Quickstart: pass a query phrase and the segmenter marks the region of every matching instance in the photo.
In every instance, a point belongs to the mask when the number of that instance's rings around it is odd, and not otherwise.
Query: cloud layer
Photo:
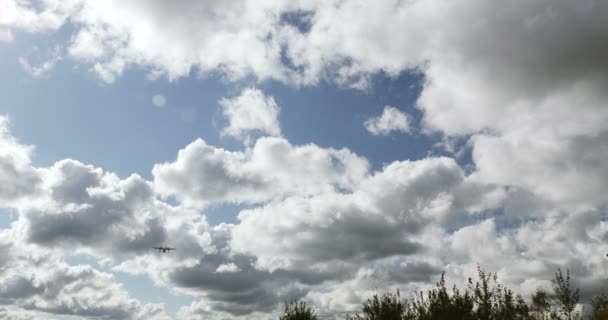
[[[605,214],[597,209],[563,211],[550,202],[526,201],[526,192],[485,183],[477,173],[468,176],[451,158],[428,158],[415,161],[396,161],[373,173],[364,159],[346,150],[324,149],[314,145],[292,146],[282,138],[260,138],[249,152],[231,153],[197,140],[181,151],[175,162],[158,165],[153,169],[154,181],[147,181],[136,175],[123,179],[95,167],[67,159],[46,168],[30,167],[28,148],[18,143],[7,130],[5,121],[3,143],[23,152],[22,166],[41,183],[37,192],[5,194],[19,213],[19,219],[3,232],[1,277],[8,285],[0,293],[0,302],[39,312],[95,317],[146,319],[168,317],[161,306],[147,304],[130,298],[111,275],[88,266],[72,266],[63,262],[50,268],[47,261],[85,254],[116,271],[148,275],[156,284],[202,299],[181,309],[179,315],[190,317],[262,317],[275,311],[282,301],[304,297],[329,313],[352,310],[378,286],[419,289],[445,269],[452,275],[468,276],[477,262],[500,272],[503,279],[527,292],[547,282],[556,266],[570,266],[586,294],[594,291],[602,269],[602,244],[608,227],[602,222]],[[209,225],[201,213],[187,207],[202,208],[211,203],[244,202],[257,205],[240,212],[237,224]],[[167,244],[180,248],[175,254],[160,256],[150,252],[149,246]],[[533,220],[524,220],[531,203],[545,210]],[[157,198],[162,193],[174,196],[186,206],[173,206]],[[507,216],[486,216],[500,206],[505,206]],[[301,158],[317,160],[304,169]],[[30,277],[24,278],[14,272],[25,268]],[[123,298],[108,301],[100,292]],[[74,302],[68,298],[75,294],[87,300]],[[503,228],[514,221],[520,221],[516,229]],[[268,173],[280,163],[286,168]],[[95,288],[96,296],[90,297],[89,288]],[[201,176],[181,173],[201,172]],[[584,255],[597,258],[583,260]],[[18,255],[25,250],[32,254]],[[283,186],[274,190],[270,185]]]
[[[104,75],[121,73],[131,67],[143,67],[154,77],[174,78],[218,72],[232,82],[252,76],[259,81],[275,80],[292,85],[315,85],[325,81],[366,90],[370,77],[381,72],[393,76],[413,70],[424,74],[424,85],[415,106],[422,112],[421,132],[463,141],[472,158],[471,168],[461,168],[454,159],[433,157],[393,162],[374,172],[365,158],[347,149],[334,149],[311,145],[294,145],[281,136],[276,101],[252,88],[221,102],[228,124],[223,134],[247,140],[252,129],[273,136],[256,139],[244,151],[229,151],[197,139],[180,151],[174,161],[154,165],[152,182],[135,175],[124,179],[98,168],[65,158],[50,167],[38,168],[31,164],[32,147],[20,144],[8,131],[6,120],[0,121],[0,198],[7,207],[18,209],[19,217],[9,230],[14,239],[3,247],[6,267],[0,266],[0,277],[12,285],[0,292],[0,303],[51,313],[142,317],[148,311],[162,316],[161,309],[130,299],[104,272],[62,264],[51,269],[32,269],[32,279],[18,278],[10,269],[46,258],[20,257],[12,246],[30,246],[63,258],[75,252],[92,255],[115,270],[149,275],[157,284],[202,298],[180,312],[192,318],[253,316],[261,318],[286,299],[304,296],[326,312],[351,310],[376,287],[400,286],[411,290],[425,285],[442,270],[465,279],[477,264],[498,272],[503,280],[527,293],[547,283],[556,267],[570,268],[585,294],[592,292],[603,277],[606,210],[608,139],[606,98],[607,4],[596,1],[519,1],[508,3],[477,1],[311,1],[254,3],[240,0],[216,2],[180,1],[169,4],[163,1],[44,1],[38,6],[22,1],[0,1],[0,25],[10,31],[49,32],[69,23],[76,30],[66,45],[67,55]],[[98,309],[83,308],[98,300],[69,302],[53,282],[64,283],[64,288],[81,287],[79,280],[125,298],[119,301],[109,300]],[[253,207],[241,211],[235,224],[208,225],[203,212],[212,204],[243,203]],[[381,116],[366,123],[371,133],[383,134],[395,129],[406,131],[409,123],[387,108]],[[174,256],[158,258],[145,250],[149,244],[168,241],[181,249]],[[41,295],[44,286],[55,295]],[[0,314],[16,312],[5,307]]]

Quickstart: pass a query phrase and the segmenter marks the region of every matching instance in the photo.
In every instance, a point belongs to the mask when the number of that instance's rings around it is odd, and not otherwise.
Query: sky
[[[418,0],[191,1],[0,0],[0,319],[276,319],[285,301],[302,298],[327,319],[360,309],[361,302],[379,290],[411,292],[432,286],[444,271],[449,282],[461,284],[481,266],[526,298],[539,287],[549,288],[556,268],[569,269],[584,301],[606,285],[608,157],[608,66],[604,60],[608,52],[608,5],[600,1],[535,0],[510,2]],[[155,245],[177,248],[170,253],[156,253]]]

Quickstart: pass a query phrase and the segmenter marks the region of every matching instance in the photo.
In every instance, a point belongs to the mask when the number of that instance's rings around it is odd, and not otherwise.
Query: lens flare
[[[152,101],[155,106],[160,108],[165,106],[166,102],[166,100],[165,96],[158,94],[153,96]]]
[[[109,73],[104,73],[101,77],[102,80],[105,84],[110,85],[114,84],[116,80],[115,76],[113,74]]]

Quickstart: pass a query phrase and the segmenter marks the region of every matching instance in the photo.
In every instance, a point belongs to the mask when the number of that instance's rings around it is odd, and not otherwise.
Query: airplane
[[[159,250],[159,252],[165,253],[172,250],[176,250],[175,248],[165,247],[153,247],[153,249],[155,249]]]

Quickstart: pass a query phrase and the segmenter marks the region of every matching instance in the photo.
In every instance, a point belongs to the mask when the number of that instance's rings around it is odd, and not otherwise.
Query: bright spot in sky
[[[152,99],[153,104],[157,107],[164,107],[166,103],[166,99],[165,96],[158,94],[156,95],[154,95]]]
[[[101,77],[104,83],[108,84],[109,85],[113,84],[115,81],[115,76],[113,74],[109,73],[104,73]]]

